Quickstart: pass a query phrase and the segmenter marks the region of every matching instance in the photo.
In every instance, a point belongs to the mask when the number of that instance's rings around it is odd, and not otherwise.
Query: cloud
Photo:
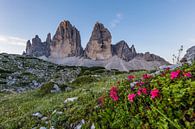
[[[22,38],[10,36],[0,35],[0,45],[2,43],[6,43],[8,45],[17,45],[24,46],[27,44],[25,44],[27,40]]]
[[[116,18],[112,20],[111,23],[111,27],[114,28],[120,23],[123,18],[123,14],[121,13],[117,13],[115,17]]]
[[[190,38],[189,41],[195,43],[195,38]]]
[[[17,54],[21,54],[24,49],[25,51],[25,47],[27,40],[19,37],[10,36],[4,35],[0,35],[0,53],[3,52]]]

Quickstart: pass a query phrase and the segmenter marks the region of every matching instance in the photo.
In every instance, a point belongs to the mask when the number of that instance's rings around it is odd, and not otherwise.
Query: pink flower
[[[147,94],[147,89],[146,88],[142,88],[141,90],[143,94]]]
[[[177,78],[180,72],[180,70],[175,71],[171,72],[170,77],[171,75],[171,79],[173,79]]]
[[[184,76],[189,78],[193,76],[190,74],[192,73],[188,72],[183,74]]]
[[[131,102],[133,102],[135,97],[136,97],[136,94],[129,94],[128,96],[128,100]]]
[[[142,82],[140,82],[135,85],[140,86],[144,85],[144,82],[140,81]]]
[[[147,89],[145,88],[139,88],[138,92],[136,93],[140,96],[142,92],[144,94],[147,95]]]
[[[110,96],[114,101],[118,101],[119,98],[117,92],[118,91],[117,87],[113,86],[112,88],[111,86],[110,92]]]
[[[135,76],[131,75],[129,75],[128,78],[128,80],[131,80],[135,78]]]
[[[152,99],[156,98],[159,94],[159,90],[155,88],[156,89],[151,90],[150,94]]]
[[[152,76],[148,74],[144,74],[143,77],[144,79],[148,79],[152,77]]]
[[[144,85],[144,82],[141,81],[140,84],[141,86]]]
[[[141,90],[139,89],[137,93],[139,97],[141,94]]]

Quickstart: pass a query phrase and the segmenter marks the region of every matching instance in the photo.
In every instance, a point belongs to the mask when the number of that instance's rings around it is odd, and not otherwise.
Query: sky
[[[54,36],[58,24],[63,20],[68,20],[80,31],[82,46],[85,47],[89,39],[94,25],[97,21],[103,23],[106,28],[108,28],[112,35],[112,44],[115,44],[121,40],[125,40],[129,46],[134,45],[138,53],[139,52],[150,52],[158,55],[164,58],[170,62],[172,62],[172,55],[177,53],[181,45],[185,46],[183,54],[185,54],[186,49],[194,45],[195,45],[195,0],[0,0],[0,53],[3,52],[21,54],[25,49],[26,41],[33,38],[37,34],[44,42],[49,31]]]

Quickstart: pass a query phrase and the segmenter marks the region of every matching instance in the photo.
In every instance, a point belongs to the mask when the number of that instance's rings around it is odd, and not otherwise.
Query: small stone
[[[83,118],[75,128],[76,129],[81,129],[83,124],[85,124],[85,120]]]
[[[40,118],[42,119],[40,120],[44,121],[48,119],[47,117]]]
[[[55,113],[59,115],[63,114],[64,113],[59,111],[57,112]]]
[[[132,88],[139,82],[132,82],[131,84],[130,82],[130,87]]]
[[[40,129],[48,129],[45,127],[40,127]]]
[[[75,97],[71,98],[67,98],[64,102],[64,103],[71,102],[72,102],[78,99],[78,97]]]
[[[95,127],[94,122],[91,126],[91,129],[95,129]]]
[[[31,115],[39,118],[41,118],[43,115],[41,113],[37,112],[35,113],[34,113]]]
[[[52,127],[49,129],[55,129],[54,126],[50,126]]]
[[[71,87],[67,87],[66,86],[65,91],[69,91],[73,89]]]
[[[37,81],[33,80],[32,82],[34,86],[39,86],[39,83]]]
[[[54,84],[53,89],[52,88],[51,93],[56,93],[61,91],[61,90],[58,85]]]
[[[10,76],[7,78],[10,80],[12,80],[12,77]]]

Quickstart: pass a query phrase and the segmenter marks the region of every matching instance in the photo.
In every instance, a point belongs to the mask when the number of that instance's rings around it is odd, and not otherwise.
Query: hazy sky
[[[143,52],[150,51],[150,52],[161,56],[171,62],[172,54],[176,54],[181,44],[184,45],[184,50],[185,50],[195,44],[195,0],[0,0],[0,52],[17,53],[21,54],[23,50],[25,50],[26,41],[33,38],[37,33],[44,42],[49,31],[53,36],[59,23],[59,22],[65,19],[70,21],[80,31],[82,44],[84,48],[90,37],[91,32],[96,21],[102,22],[110,31],[112,35],[112,45],[121,40],[125,40],[130,46],[134,44],[138,52]]]

